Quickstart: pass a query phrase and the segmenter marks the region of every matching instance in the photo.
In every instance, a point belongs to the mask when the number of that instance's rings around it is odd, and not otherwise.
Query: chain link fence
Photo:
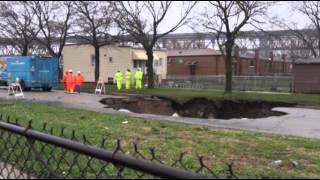
[[[167,163],[159,158],[155,149],[151,148],[148,154],[140,150],[138,143],[133,143],[132,150],[130,153],[126,152],[121,145],[121,141],[118,140],[115,150],[106,150],[106,143],[107,139],[103,139],[100,147],[93,147],[86,136],[82,136],[81,140],[76,137],[75,131],[72,131],[71,139],[66,138],[65,128],[62,128],[59,136],[53,135],[53,128],[49,129],[45,123],[41,131],[37,131],[33,130],[31,120],[27,128],[22,127],[17,120],[11,123],[8,117],[6,122],[0,120],[0,179],[48,179],[89,179],[93,178],[98,179],[121,179],[125,178],[142,179],[174,178],[183,179],[216,179],[221,178],[206,165],[204,156],[196,156],[197,162],[191,169],[186,163],[186,153],[183,153],[174,160],[173,163]],[[233,163],[229,163],[223,171],[228,179],[236,179],[237,177],[233,172]]]
[[[233,76],[233,90],[240,91],[257,91],[270,92],[289,93],[293,92],[293,77],[289,74],[266,74],[263,76]],[[220,75],[218,76],[168,76],[167,79],[163,79],[160,83],[156,81],[155,86],[159,88],[174,88],[197,89],[205,89],[224,90],[225,86],[225,75]],[[93,93],[97,83],[84,83],[81,89],[82,92],[88,92]],[[107,91],[116,91],[117,89],[115,85],[105,83]],[[62,91],[64,88],[64,84],[60,83],[57,89]],[[135,89],[134,81],[131,86],[131,89]],[[148,82],[144,81],[145,85]]]
[[[293,79],[290,74],[280,74],[278,75],[252,76],[233,76],[233,90],[244,91],[257,91],[278,92],[292,92],[292,85]],[[225,75],[219,76],[169,76],[158,85],[158,87],[165,88],[179,88],[200,89],[210,89],[223,90],[225,86]]]

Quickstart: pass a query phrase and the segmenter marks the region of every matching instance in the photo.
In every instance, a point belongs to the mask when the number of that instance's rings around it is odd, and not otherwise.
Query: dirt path
[[[84,93],[80,94],[68,95],[61,91],[54,91],[52,92],[29,92],[25,93],[26,99],[28,101],[43,103],[50,105],[59,106],[67,108],[72,108],[106,113],[119,114],[126,114],[133,117],[161,120],[209,126],[244,130],[258,132],[272,133],[276,134],[300,136],[305,137],[320,138],[320,110],[299,108],[275,108],[275,110],[287,113],[288,115],[277,117],[272,117],[257,119],[235,119],[227,120],[209,119],[185,118],[166,116],[120,112],[109,108],[105,108],[105,106],[99,102],[101,99],[110,97],[114,98],[118,96],[100,96]],[[0,98],[5,99],[7,95],[5,90],[0,90]]]

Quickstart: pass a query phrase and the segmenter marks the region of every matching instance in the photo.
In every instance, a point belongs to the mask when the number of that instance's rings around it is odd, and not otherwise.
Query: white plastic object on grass
[[[171,116],[174,117],[180,117],[178,113],[175,113]]]
[[[129,113],[132,112],[126,109],[119,109],[120,112],[124,112]]]
[[[280,167],[283,163],[283,161],[281,160],[278,160],[271,162],[270,165],[276,167]]]
[[[128,124],[128,121],[123,121],[122,124]]]

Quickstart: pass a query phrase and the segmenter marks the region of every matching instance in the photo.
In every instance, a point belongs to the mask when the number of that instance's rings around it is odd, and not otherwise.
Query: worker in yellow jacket
[[[115,75],[115,79],[117,84],[117,89],[120,90],[121,90],[122,86],[123,75],[119,69]]]
[[[129,90],[131,86],[132,73],[131,73],[130,69],[127,69],[126,74],[125,72],[126,85],[126,89]]]
[[[135,74],[136,85],[136,89],[141,89],[142,88],[142,84],[143,72],[142,73],[141,68],[138,68]]]

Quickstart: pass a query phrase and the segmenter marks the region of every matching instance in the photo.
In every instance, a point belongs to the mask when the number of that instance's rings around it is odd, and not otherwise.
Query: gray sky
[[[276,4],[276,5],[269,8],[268,13],[270,17],[275,16],[277,16],[281,18],[286,20],[288,22],[294,22],[298,23],[298,27],[301,28],[305,27],[309,22],[309,20],[304,16],[298,13],[293,10],[290,4],[291,2],[285,1],[281,1]],[[161,27],[161,30],[164,30],[170,27],[176,23],[179,19],[181,10],[181,2],[176,4],[175,4],[175,5],[170,11],[168,16],[164,21]],[[205,7],[211,7],[211,6],[207,4],[209,3],[204,1],[200,1],[197,5],[193,11],[192,16],[192,17],[196,17],[197,16],[202,12],[204,12]],[[190,27],[184,26],[179,29],[174,33],[184,33],[193,32],[193,31]],[[279,28],[269,24],[265,24],[267,25],[263,25],[264,29],[267,30],[279,30]],[[253,30],[253,28],[251,27],[246,26],[241,30]]]

